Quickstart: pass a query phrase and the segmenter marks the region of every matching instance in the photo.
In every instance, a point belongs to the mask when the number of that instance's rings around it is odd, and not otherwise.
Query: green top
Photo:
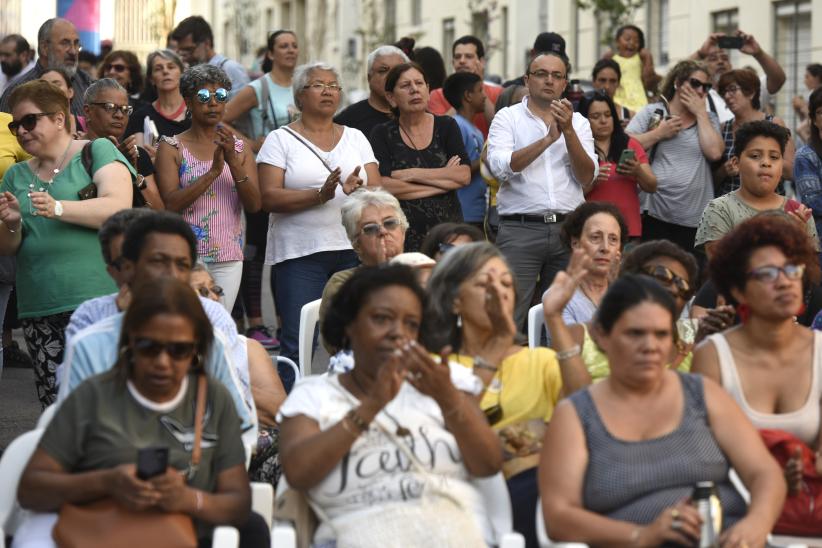
[[[3,181],[4,189],[15,195],[20,204],[23,224],[22,241],[17,253],[17,273],[18,309],[20,318],[42,317],[74,310],[84,301],[115,292],[116,285],[106,272],[96,229],[34,215],[28,195],[30,184],[35,189],[44,188],[58,201],[78,201],[78,191],[91,182],[79,152],[70,158],[51,184],[36,177],[26,161],[16,164],[7,171]],[[101,138],[93,141],[93,172],[114,161],[119,161],[127,167],[132,177],[136,177],[133,167],[108,139]]]
[[[138,449],[157,446],[169,448],[169,466],[181,471],[186,471],[190,462],[193,441],[197,386],[197,376],[188,375],[185,391],[177,405],[166,411],[152,410],[137,401],[124,382],[117,377],[113,370],[90,378],[74,389],[60,407],[41,438],[39,447],[52,457],[68,472],[80,472],[112,468],[122,464],[136,463]],[[221,383],[211,380],[208,384],[206,408],[201,446],[202,452],[199,468],[188,484],[206,492],[215,492],[219,473],[237,465],[244,465],[245,453],[241,437],[240,422],[230,395]],[[206,532],[199,523],[201,534]]]

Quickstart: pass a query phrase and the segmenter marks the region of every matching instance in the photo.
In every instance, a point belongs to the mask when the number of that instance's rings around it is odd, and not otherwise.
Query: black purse
[[[98,195],[97,187],[93,180],[93,162],[92,147],[93,141],[89,141],[83,148],[81,152],[81,161],[92,182],[82,188],[78,192],[79,200],[86,200],[96,198]],[[147,203],[140,190],[137,186],[135,181],[132,180],[132,208],[142,207],[146,207]]]

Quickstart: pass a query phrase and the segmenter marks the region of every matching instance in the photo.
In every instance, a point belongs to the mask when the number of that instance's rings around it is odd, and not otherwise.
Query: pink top
[[[587,201],[598,201],[609,202],[617,206],[628,225],[630,237],[641,237],[641,224],[639,194],[639,188],[635,177],[617,174],[617,164],[609,161],[600,161],[600,166],[611,164],[611,174],[605,182],[597,184],[585,197]],[[648,164],[647,154],[637,140],[629,137],[628,147],[634,150],[637,161],[641,164]]]
[[[197,252],[200,259],[207,263],[234,261],[243,261],[242,206],[227,162],[221,173],[206,191],[201,194],[191,205],[182,212],[182,216],[191,227],[197,240]],[[175,137],[163,137],[163,140],[181,151],[182,160],[179,170],[179,188],[184,188],[193,184],[211,168],[213,160],[203,161],[197,158]],[[235,151],[239,153],[243,152],[243,142],[235,139]]]

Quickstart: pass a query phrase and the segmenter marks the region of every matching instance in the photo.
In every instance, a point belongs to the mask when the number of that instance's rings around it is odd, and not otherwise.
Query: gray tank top
[[[746,512],[746,504],[728,479],[729,463],[713,436],[709,426],[703,391],[703,382],[700,376],[677,372],[684,392],[684,410],[681,423],[674,431],[658,438],[635,442],[616,439],[607,430],[587,389],[576,392],[570,398],[575,407],[585,433],[589,457],[583,488],[583,504],[586,509],[611,518],[641,524],[651,523],[663,508],[674,505],[682,499],[689,497],[696,483],[709,480],[715,483],[722,503],[725,528],[742,518]]]

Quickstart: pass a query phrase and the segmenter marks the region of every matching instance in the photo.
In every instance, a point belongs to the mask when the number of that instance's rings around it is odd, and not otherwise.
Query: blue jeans
[[[357,266],[359,261],[354,250],[320,252],[302,257],[281,262],[275,265],[272,286],[277,312],[282,319],[282,325],[280,341],[281,345],[280,354],[297,362],[299,345],[299,326],[301,307],[307,303],[321,298],[324,287],[331,276],[336,272]],[[311,364],[304,364],[306,370],[310,371]]]

